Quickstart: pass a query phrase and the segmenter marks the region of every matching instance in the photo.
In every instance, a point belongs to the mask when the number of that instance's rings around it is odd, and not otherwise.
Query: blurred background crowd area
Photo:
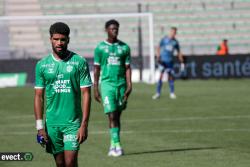
[[[245,54],[250,52],[250,0],[152,0],[63,0],[0,0],[0,16],[6,17],[25,16],[71,15],[80,15],[116,13],[143,13],[148,12],[153,14],[154,40],[154,46],[156,47],[163,36],[168,34],[168,31],[171,26],[175,26],[179,29],[177,37],[181,45],[182,51],[185,55],[211,55],[215,54],[218,45],[222,39],[228,39],[228,43],[230,50],[230,54]],[[50,49],[48,29],[51,22],[46,23],[42,26],[36,22],[26,21],[24,20],[20,21],[10,20],[12,21],[0,20],[1,35],[0,44],[1,59],[16,58],[42,58]],[[70,21],[71,33],[71,41],[70,46],[74,51],[79,52],[86,57],[93,57],[93,51],[97,43],[105,39],[104,28],[105,20],[91,19],[78,20]],[[138,56],[138,41],[143,43],[142,48],[144,57],[149,55],[148,36],[148,23],[147,19],[129,18],[118,19],[121,24],[120,38],[131,46],[132,56]],[[142,34],[141,41],[138,37],[138,26],[141,26]]]

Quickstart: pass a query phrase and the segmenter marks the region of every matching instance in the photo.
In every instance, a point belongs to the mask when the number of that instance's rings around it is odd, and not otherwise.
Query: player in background
[[[184,71],[184,67],[185,68],[183,56],[180,50],[179,42],[176,40],[177,28],[172,26],[169,35],[170,36],[167,36],[163,37],[158,48],[157,49],[157,55],[156,53],[158,64],[159,62],[160,77],[157,85],[156,94],[151,98],[156,99],[160,98],[162,85],[162,80],[165,70],[168,74],[168,78],[170,93],[170,98],[172,99],[176,99],[176,96],[174,92],[174,75],[173,77],[174,72],[173,67],[174,63],[173,62],[175,49],[177,51],[177,55],[179,60],[181,64],[181,71]]]
[[[215,53],[219,56],[227,56],[229,53],[228,40],[227,39],[223,39],[221,43],[217,48],[217,53]]]
[[[88,134],[87,130],[90,112],[91,100],[91,88],[92,82],[90,77],[88,65],[85,59],[73,52],[68,50],[67,47],[69,43],[69,39],[70,30],[67,24],[61,22],[57,22],[50,26],[50,40],[52,47],[52,52],[37,63],[35,73],[35,86],[34,107],[34,111],[36,122],[36,128],[38,132],[39,143],[44,140],[42,144],[46,144],[46,151],[53,154],[57,167],[74,167],[78,166],[77,162],[78,152],[81,143],[83,143],[87,138]],[[43,125],[44,99],[46,100],[46,118]]]
[[[130,94],[132,90],[131,75],[130,60],[130,49],[128,45],[118,39],[119,23],[115,20],[108,20],[105,25],[105,30],[108,36],[106,40],[98,44],[95,50],[94,57],[94,92],[95,98],[98,102],[102,102],[104,107],[104,112],[108,117],[109,122],[110,138],[111,138],[110,147],[108,154],[108,156],[113,156],[115,157],[123,155],[123,150],[121,146],[120,139],[121,122],[120,120],[122,112],[126,107],[127,101]],[[100,95],[99,89],[99,85],[100,71],[101,73],[101,84],[100,88],[102,93]]]

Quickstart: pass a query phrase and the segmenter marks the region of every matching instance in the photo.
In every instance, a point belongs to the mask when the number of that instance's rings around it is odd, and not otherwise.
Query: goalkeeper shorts
[[[174,66],[173,62],[165,63],[167,62],[163,62],[159,64],[159,69],[161,73],[165,72],[165,71],[170,74],[173,75],[174,75],[174,71],[173,66]]]

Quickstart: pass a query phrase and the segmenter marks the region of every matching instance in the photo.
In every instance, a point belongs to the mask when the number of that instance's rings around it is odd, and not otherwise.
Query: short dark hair
[[[171,29],[177,31],[177,27],[173,26],[172,25]]]
[[[51,25],[49,30],[51,38],[53,35],[54,34],[62,34],[68,36],[69,36],[70,32],[70,29],[68,25],[62,22],[57,22]]]
[[[118,21],[114,19],[112,19],[108,21],[105,23],[105,29],[107,29],[110,25],[114,24],[115,26],[116,24],[119,29],[119,25],[120,25]]]

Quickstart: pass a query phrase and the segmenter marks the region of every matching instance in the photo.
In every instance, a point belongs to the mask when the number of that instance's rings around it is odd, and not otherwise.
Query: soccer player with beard
[[[52,47],[52,52],[37,63],[35,73],[35,86],[34,109],[36,124],[36,128],[38,131],[38,137],[43,138],[46,145],[47,152],[52,153],[54,157],[57,167],[76,167],[79,147],[79,145],[87,139],[88,131],[87,132],[90,112],[91,98],[91,87],[92,83],[87,62],[84,58],[73,52],[68,50],[69,39],[70,30],[67,24],[61,22],[57,22],[50,26],[50,40]],[[44,97],[46,101],[46,119],[43,124],[43,111],[45,104]]]

